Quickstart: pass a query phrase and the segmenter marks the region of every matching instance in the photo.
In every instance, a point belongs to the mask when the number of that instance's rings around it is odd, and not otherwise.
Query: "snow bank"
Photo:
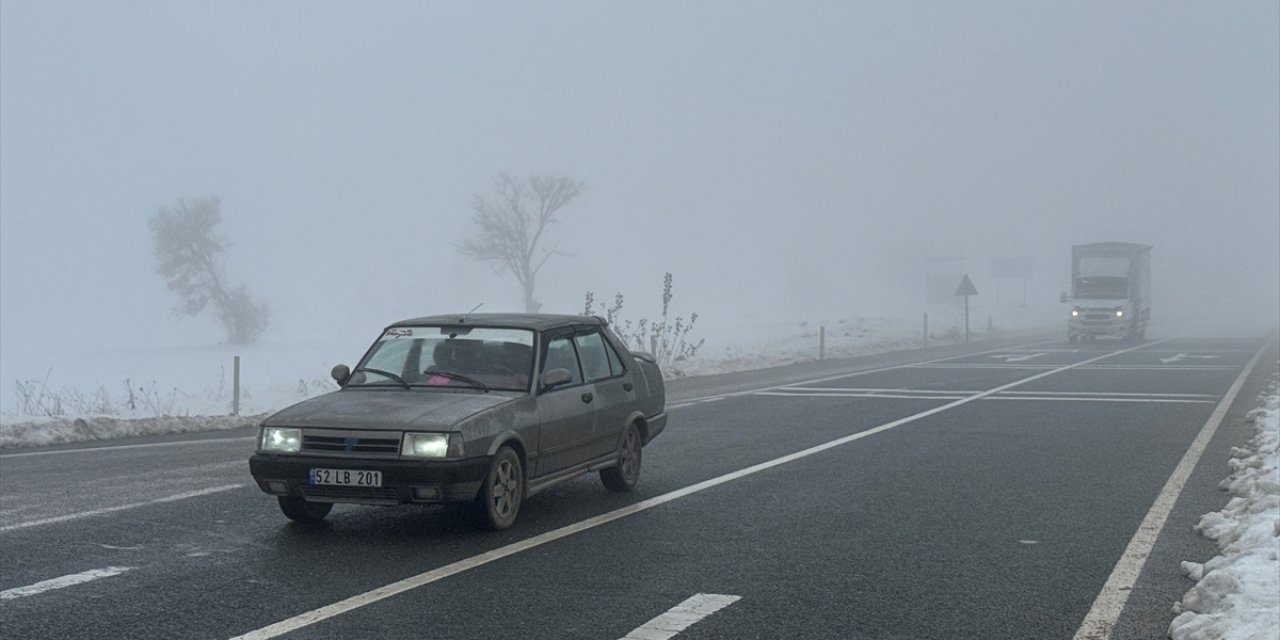
[[[1217,542],[1222,554],[1203,564],[1182,562],[1183,572],[1198,583],[1173,608],[1179,614],[1170,625],[1169,634],[1173,640],[1274,640],[1280,633],[1280,395],[1274,382],[1262,407],[1249,414],[1258,432],[1245,448],[1235,448],[1230,463],[1232,473],[1221,485],[1233,496],[1224,509],[1203,515],[1196,527],[1197,531]]]
[[[250,416],[167,416],[147,418],[120,418],[105,416],[81,418],[52,418],[9,424],[0,424],[0,448],[28,446],[37,446],[146,435],[192,432],[231,429],[257,425],[267,414]]]

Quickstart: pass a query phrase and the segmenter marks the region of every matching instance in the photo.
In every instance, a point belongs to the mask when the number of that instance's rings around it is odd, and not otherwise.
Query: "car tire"
[[[639,428],[633,423],[628,425],[623,436],[622,443],[618,453],[618,460],[615,466],[603,469],[599,472],[602,483],[609,491],[618,492],[630,492],[639,480],[642,460],[642,445]]]
[[[507,529],[514,524],[524,497],[525,489],[525,481],[522,464],[519,456],[511,447],[503,446],[493,457],[477,500],[476,510],[482,525],[487,528],[496,531]]]
[[[280,508],[284,515],[294,521],[304,523],[317,523],[323,520],[329,514],[333,507],[333,503],[317,502],[309,502],[299,496],[279,496],[278,500]]]

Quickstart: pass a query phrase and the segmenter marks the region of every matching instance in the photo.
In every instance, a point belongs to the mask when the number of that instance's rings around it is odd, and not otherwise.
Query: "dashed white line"
[[[699,621],[739,600],[741,596],[698,593],[687,599],[661,615],[656,617],[628,633],[620,640],[668,640]]]
[[[241,488],[247,486],[246,484],[231,484],[187,492],[168,496],[147,501],[104,508],[18,523],[11,525],[0,526],[0,533],[37,526],[80,519],[156,504],[171,502]]]
[[[10,589],[0,592],[0,600],[7,600],[35,595],[49,591],[68,587],[107,577],[115,576],[130,571],[133,567],[117,567],[113,566],[60,577],[43,581],[27,586]]]

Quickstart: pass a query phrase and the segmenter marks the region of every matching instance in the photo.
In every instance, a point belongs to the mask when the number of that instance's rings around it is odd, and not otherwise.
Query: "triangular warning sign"
[[[964,276],[955,293],[958,296],[964,296],[977,295],[978,293],[975,287],[967,274]]]

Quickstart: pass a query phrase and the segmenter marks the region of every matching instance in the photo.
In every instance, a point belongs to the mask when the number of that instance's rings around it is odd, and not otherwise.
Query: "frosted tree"
[[[494,193],[490,195],[477,194],[472,201],[472,218],[477,228],[475,234],[456,243],[455,248],[462,254],[490,264],[498,276],[510,272],[516,279],[522,291],[525,310],[531,313],[537,312],[542,306],[534,297],[537,273],[552,255],[566,255],[556,250],[543,248],[544,234],[555,221],[557,214],[585,189],[585,184],[566,176],[548,175],[532,175],[524,180],[500,172],[494,179]]]
[[[257,339],[267,327],[270,315],[269,305],[253,298],[244,285],[230,285],[224,274],[223,253],[232,244],[217,230],[221,220],[220,203],[217,197],[181,199],[173,206],[163,207],[149,220],[158,272],[165,280],[167,287],[180,298],[176,309],[180,315],[195,316],[211,305],[230,342],[236,344],[250,343]]]

